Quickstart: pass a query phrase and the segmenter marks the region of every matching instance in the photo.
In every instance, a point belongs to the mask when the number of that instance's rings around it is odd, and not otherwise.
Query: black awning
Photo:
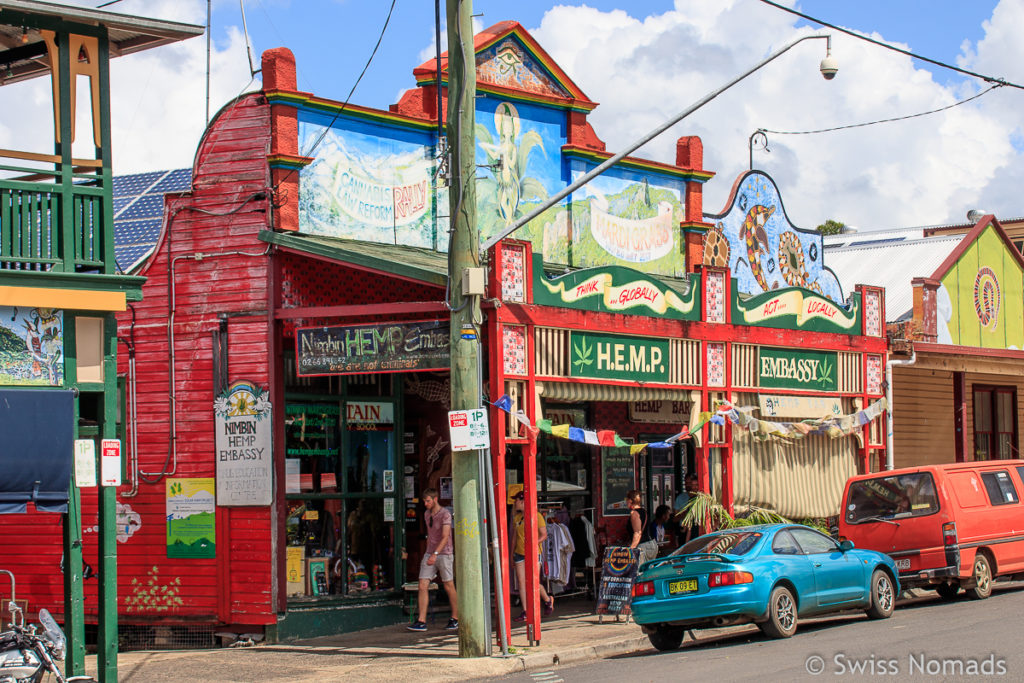
[[[26,511],[26,503],[32,501],[38,510],[49,512],[67,512],[73,454],[74,408],[72,390],[5,389],[0,391],[0,513],[22,513]]]

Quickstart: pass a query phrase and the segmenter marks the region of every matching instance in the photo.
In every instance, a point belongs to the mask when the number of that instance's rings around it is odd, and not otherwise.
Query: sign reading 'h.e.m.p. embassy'
[[[296,331],[296,371],[298,376],[336,375],[375,372],[422,371],[448,368],[450,364],[450,334],[448,321],[427,321],[372,325],[301,328]]]

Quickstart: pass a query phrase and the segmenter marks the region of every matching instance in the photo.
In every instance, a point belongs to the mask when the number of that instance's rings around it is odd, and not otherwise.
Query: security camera
[[[822,75],[826,80],[830,80],[834,79],[838,71],[838,62],[830,56],[826,56],[821,62],[819,68]]]

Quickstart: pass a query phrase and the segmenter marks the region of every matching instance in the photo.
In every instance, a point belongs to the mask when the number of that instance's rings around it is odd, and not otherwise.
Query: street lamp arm
[[[781,48],[756,65],[705,96],[692,105],[631,144],[593,169],[589,172],[548,199],[530,212],[502,230],[499,234],[486,241],[482,251],[486,252],[495,244],[517,230],[572,193],[609,169],[623,159],[677,123],[705,105],[722,93],[805,40],[826,39],[830,45],[832,37],[828,34],[801,37]]]

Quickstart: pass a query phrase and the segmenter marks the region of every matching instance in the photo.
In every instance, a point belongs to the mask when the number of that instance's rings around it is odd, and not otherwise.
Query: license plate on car
[[[910,559],[895,559],[895,565],[898,570],[909,570],[911,567],[911,563]]]
[[[696,579],[689,579],[670,582],[668,588],[669,594],[675,594],[692,592],[696,592],[698,589],[698,583]]]

